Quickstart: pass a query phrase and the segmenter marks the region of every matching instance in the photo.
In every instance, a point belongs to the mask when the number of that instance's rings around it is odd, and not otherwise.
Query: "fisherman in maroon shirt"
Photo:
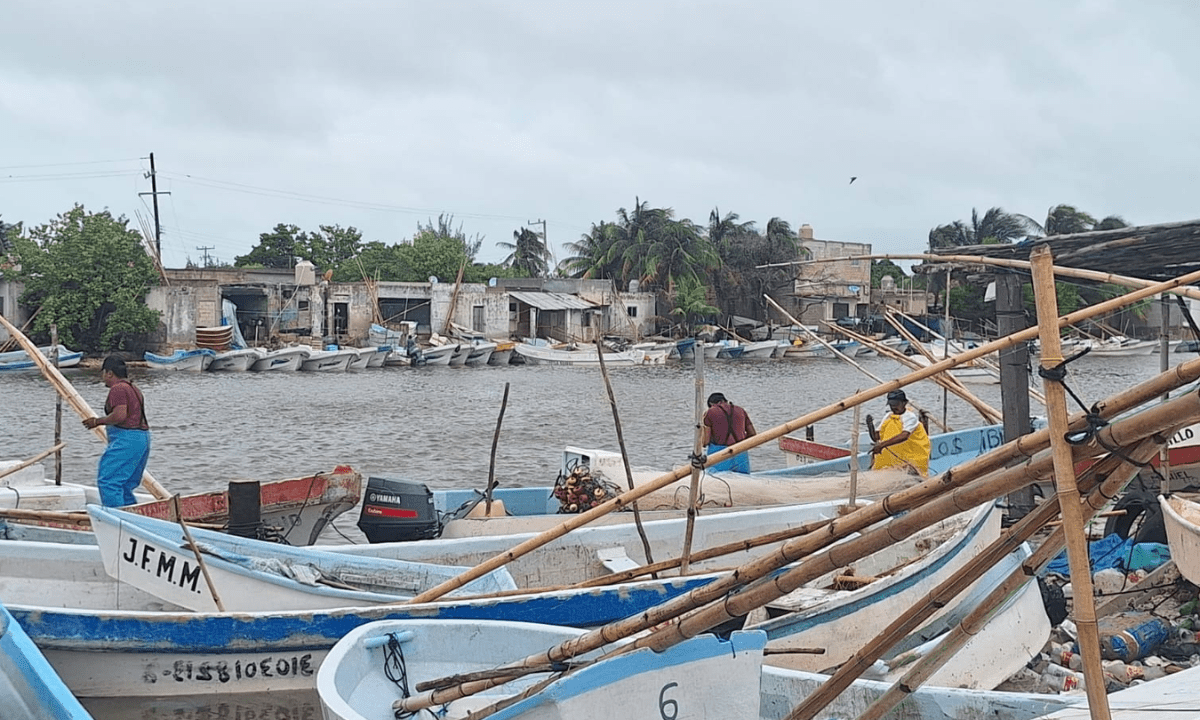
[[[722,393],[712,393],[708,399],[708,409],[703,417],[701,439],[701,444],[706,447],[706,453],[709,457],[716,452],[756,434],[756,430],[744,409],[729,402]],[[748,451],[727,459],[708,468],[714,471],[730,470],[735,472],[750,473],[750,463]]]
[[[132,492],[140,483],[148,461],[150,449],[150,433],[145,414],[143,393],[127,379],[127,368],[123,359],[115,355],[108,355],[102,363],[101,378],[109,390],[104,409],[106,416],[83,419],[83,425],[90,429],[102,425],[107,426],[108,445],[99,462],[97,484],[104,506],[127,506],[137,502]]]

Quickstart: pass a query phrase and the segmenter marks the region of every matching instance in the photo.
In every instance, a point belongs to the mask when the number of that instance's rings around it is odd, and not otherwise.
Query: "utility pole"
[[[555,258],[548,242],[547,231],[547,222],[543,219],[528,221],[526,224],[531,226],[540,224],[542,228],[541,235],[543,245],[550,254],[552,259]],[[552,267],[550,271],[554,271]]]
[[[153,197],[153,205],[155,229],[155,248],[158,259],[159,265],[162,266],[161,247],[161,229],[159,216],[158,197],[159,194],[170,194],[170,192],[158,193],[157,188],[154,155],[152,152],[149,154],[150,172],[145,176],[151,178],[152,190],[150,193],[139,193],[139,196],[150,195]]]
[[[215,246],[197,246],[196,249],[204,253],[203,257],[204,267],[211,267],[211,262],[210,257],[207,250],[215,249]]]

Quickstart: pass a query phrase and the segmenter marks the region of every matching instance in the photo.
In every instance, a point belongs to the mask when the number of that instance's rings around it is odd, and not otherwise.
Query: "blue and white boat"
[[[461,718],[513,697],[515,701],[489,716],[498,720],[607,720],[614,717],[614,703],[619,701],[625,715],[676,718],[758,718],[759,686],[765,637],[761,632],[735,632],[726,640],[704,634],[657,653],[647,648],[596,660],[596,651],[579,659],[591,663],[555,678],[562,670],[525,675],[517,680],[442,704],[434,691],[416,692],[417,684],[462,674],[491,669],[537,655],[579,636],[583,631],[526,623],[466,623],[450,621],[387,621],[360,626],[336,644],[318,672],[317,687],[326,720],[361,720],[391,716],[402,702],[435,709],[438,717]],[[394,682],[395,670],[401,669],[407,682]]]
[[[38,372],[40,369],[36,362],[23,350],[0,353],[0,373],[30,371]],[[83,353],[72,351],[60,344],[58,348],[58,368],[65,368],[77,366],[82,359]],[[39,353],[49,358],[53,349],[50,345],[38,348]]]
[[[9,612],[0,604],[0,715],[7,720],[91,720],[91,716],[67,687],[40,651]]]
[[[148,351],[144,352],[144,359],[151,370],[198,372],[205,371],[217,355],[216,351],[208,348],[189,350],[175,350],[173,354],[168,356],[159,355]]]
[[[304,360],[308,358],[312,351],[308,346],[289,346],[268,351],[259,350],[259,357],[251,364],[250,370],[256,372],[293,372],[299,370]]]
[[[261,357],[257,350],[250,348],[237,349],[218,352],[206,369],[215,372],[221,371],[226,372],[245,372]]]
[[[306,610],[400,602],[459,575],[470,568],[429,563],[361,558],[322,551],[313,546],[295,547],[196,528],[190,529],[194,550],[179,524],[90,504],[87,509],[104,564],[105,573],[175,605],[198,611],[224,610],[232,612],[257,609]],[[450,595],[496,593],[517,588],[508,572],[500,568]],[[202,553],[203,565],[196,556]]]

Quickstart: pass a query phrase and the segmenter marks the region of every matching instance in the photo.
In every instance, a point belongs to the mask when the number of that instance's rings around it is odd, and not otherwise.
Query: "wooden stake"
[[[856,506],[858,471],[859,469],[858,460],[859,434],[861,406],[856,405],[853,410],[853,416],[850,443],[849,467],[850,471],[849,479],[850,483],[849,504],[850,508],[855,508]]]
[[[16,465],[5,469],[0,469],[0,478],[13,474],[36,463],[52,454],[58,453],[66,444],[59,441],[54,447]]]
[[[70,403],[72,407],[82,419],[97,417],[97,415],[63,375],[39,352],[36,346],[18,329],[9,322],[4,316],[0,314],[0,322],[20,344],[33,361],[38,365],[44,375],[51,383],[59,394]],[[159,500],[168,499],[170,495],[149,472],[144,471],[141,484]],[[91,429],[94,433],[107,443],[107,435],[103,425]]]
[[[1110,716],[1101,661],[1098,627],[1092,595],[1093,590],[1087,540],[1076,483],[1072,449],[1065,438],[1068,430],[1066,395],[1062,382],[1047,379],[1044,389],[1047,401],[1047,410],[1058,502],[1062,516],[1072,586],[1075,592],[1073,610],[1083,662],[1089,708],[1093,720],[1108,720]],[[1030,257],[1041,347],[1040,363],[1043,371],[1054,371],[1063,360],[1057,320],[1057,302],[1051,252],[1048,245],[1040,245],[1033,250]]]
[[[485,495],[485,517],[491,517],[491,513],[495,483],[495,464],[498,442],[503,418],[505,413],[509,392],[510,383],[506,381],[504,387],[502,402],[498,417],[491,448],[488,482]]]
[[[692,465],[686,521],[685,537],[679,564],[681,576],[688,574],[698,500],[701,469]],[[694,456],[698,457],[706,451],[701,442],[703,433],[702,427],[705,410],[703,369],[704,363],[702,347],[695,355],[695,412],[696,422],[694,432]]]
[[[626,476],[628,488],[632,492],[635,487],[627,451],[623,438],[623,431],[613,390],[603,357],[604,349],[601,336],[597,335],[596,341],[598,362],[600,367],[613,415],[615,430]],[[651,548],[643,527],[639,507],[635,501],[631,505],[634,515],[635,524],[643,545],[647,563],[653,563]]]
[[[208,588],[219,611],[224,612],[224,606],[212,581],[206,564],[198,547],[192,538],[187,524],[182,516],[178,494],[171,496],[173,509],[188,544],[192,550],[204,576]]]
[[[900,378],[877,386],[729,446],[708,457],[705,467],[715,464],[801,428],[920,380],[928,378],[970,360],[1036,337],[1039,328],[1029,328],[985,344]],[[419,594],[407,602],[413,604],[432,601],[504,565],[513,560],[629,503],[681,479],[690,473],[690,465],[685,465],[565,521],[558,526],[539,534],[453,578]],[[1080,310],[1058,319],[1060,327],[1104,313],[1189,282],[1200,280],[1200,270]],[[1015,442],[1019,448],[1021,441],[1039,435],[1032,433]]]
[[[55,412],[55,429],[54,440],[55,444],[61,447],[62,439],[62,396],[56,393]],[[59,342],[57,324],[51,323],[51,359],[54,369],[59,369]],[[55,454],[55,486],[62,486],[62,460],[61,451]]]

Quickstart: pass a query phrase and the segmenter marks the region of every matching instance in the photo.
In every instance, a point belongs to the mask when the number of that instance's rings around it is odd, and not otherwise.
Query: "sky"
[[[367,241],[399,242],[440,213],[451,213],[469,236],[483,235],[479,261],[502,262],[515,230],[542,219],[557,260],[571,254],[561,246],[640,199],[704,225],[714,207],[764,226],[771,217],[812,225],[820,239],[871,243],[876,253],[920,252],[931,228],[995,206],[1041,219],[1060,202],[1141,225],[1195,219],[1200,162],[1200,6],[1190,0],[1131,2],[1092,0],[972,2],[657,1],[558,1],[253,0],[158,3],[108,0],[5,0],[0,18],[0,220],[38,226],[77,204],[153,223],[148,155],[155,159],[165,266],[246,255],[275,224],[355,226]]]

